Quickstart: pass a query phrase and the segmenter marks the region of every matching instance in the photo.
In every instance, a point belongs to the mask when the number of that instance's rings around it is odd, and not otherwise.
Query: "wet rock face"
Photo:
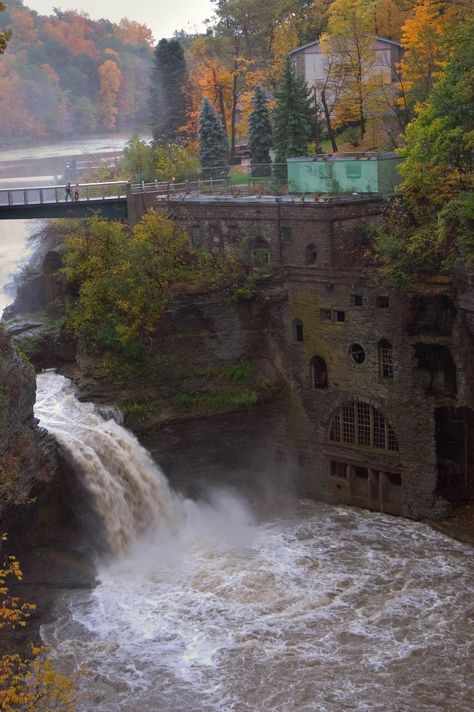
[[[0,557],[13,553],[20,562],[24,575],[23,583],[13,586],[11,592],[23,599],[36,604],[39,608],[26,630],[9,633],[1,638],[0,648],[6,651],[14,649],[28,654],[30,641],[37,639],[38,627],[44,620],[54,599],[54,591],[64,587],[90,585],[94,575],[91,564],[87,562],[85,543],[77,522],[77,510],[72,508],[73,477],[59,457],[55,440],[44,430],[39,428],[33,412],[36,390],[35,374],[31,365],[22,358],[2,329],[0,333],[0,503],[1,533],[6,532],[9,540],[1,547]]]

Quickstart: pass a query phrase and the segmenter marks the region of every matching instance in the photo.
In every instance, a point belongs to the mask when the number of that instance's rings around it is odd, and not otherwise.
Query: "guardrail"
[[[54,203],[64,203],[66,199],[65,185],[38,186],[0,189],[0,207],[12,206],[49,204]],[[128,183],[125,181],[115,181],[103,183],[79,183],[79,201],[103,200],[107,200],[126,197],[126,190]],[[71,186],[71,193],[75,189]],[[74,200],[73,194],[70,200]]]
[[[187,181],[178,183],[170,181],[168,182],[161,182],[157,181],[151,182],[143,182],[130,185],[131,194],[152,193],[159,193],[167,195],[174,193],[198,192],[204,194],[209,193],[220,192],[229,188],[229,181],[226,179],[207,179],[203,180]]]

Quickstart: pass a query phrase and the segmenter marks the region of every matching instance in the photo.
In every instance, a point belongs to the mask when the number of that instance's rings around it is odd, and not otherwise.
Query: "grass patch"
[[[175,403],[180,407],[186,409],[192,409],[198,411],[207,411],[218,410],[229,407],[246,408],[256,404],[257,400],[257,395],[255,391],[245,390],[235,390],[233,391],[218,391],[210,393],[180,393],[175,398]]]

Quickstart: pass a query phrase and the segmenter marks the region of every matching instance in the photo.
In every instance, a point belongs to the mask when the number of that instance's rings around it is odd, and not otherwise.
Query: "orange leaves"
[[[106,60],[99,68],[98,72],[100,85],[100,100],[99,111],[102,125],[105,129],[112,130],[116,129],[117,113],[118,113],[117,100],[121,83],[122,75],[118,66],[113,60]]]
[[[69,54],[84,54],[93,58],[97,58],[101,55],[91,40],[86,37],[87,30],[83,23],[75,22],[68,22],[54,18],[49,18],[43,26],[44,32],[64,46]]]
[[[153,38],[151,30],[147,26],[131,20],[124,18],[114,28],[114,35],[124,44],[134,45],[143,44],[151,47],[153,44]]]
[[[401,42],[405,52],[400,67],[404,80],[406,91],[412,95],[412,101],[424,101],[432,87],[434,82],[439,76],[444,60],[443,55],[442,40],[451,24],[459,13],[459,7],[453,3],[446,1],[422,0],[409,14],[403,27]]]

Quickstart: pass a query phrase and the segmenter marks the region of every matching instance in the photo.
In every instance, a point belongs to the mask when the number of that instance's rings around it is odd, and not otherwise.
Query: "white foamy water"
[[[290,511],[267,513],[261,506],[255,519],[241,501],[227,492],[216,493],[206,505],[176,498],[164,477],[131,435],[113,421],[101,422],[93,406],[74,402],[74,395],[66,380],[50,372],[39,377],[39,417],[67,448],[80,452],[88,472],[102,441],[110,438],[128,459],[134,476],[112,462],[104,476],[112,490],[119,489],[137,516],[137,501],[148,510],[141,537],[125,536],[129,549],[119,560],[100,567],[98,585],[93,591],[65,592],[54,623],[45,626],[43,633],[59,664],[70,673],[80,668],[85,672],[80,682],[79,710],[162,712],[346,712],[422,712],[426,711],[467,712],[472,710],[473,597],[474,571],[471,548],[435,532],[421,524],[365,511],[300,501]],[[141,497],[146,493],[155,503],[146,505]],[[128,531],[128,513],[123,520]],[[112,493],[108,508],[114,507]]]

